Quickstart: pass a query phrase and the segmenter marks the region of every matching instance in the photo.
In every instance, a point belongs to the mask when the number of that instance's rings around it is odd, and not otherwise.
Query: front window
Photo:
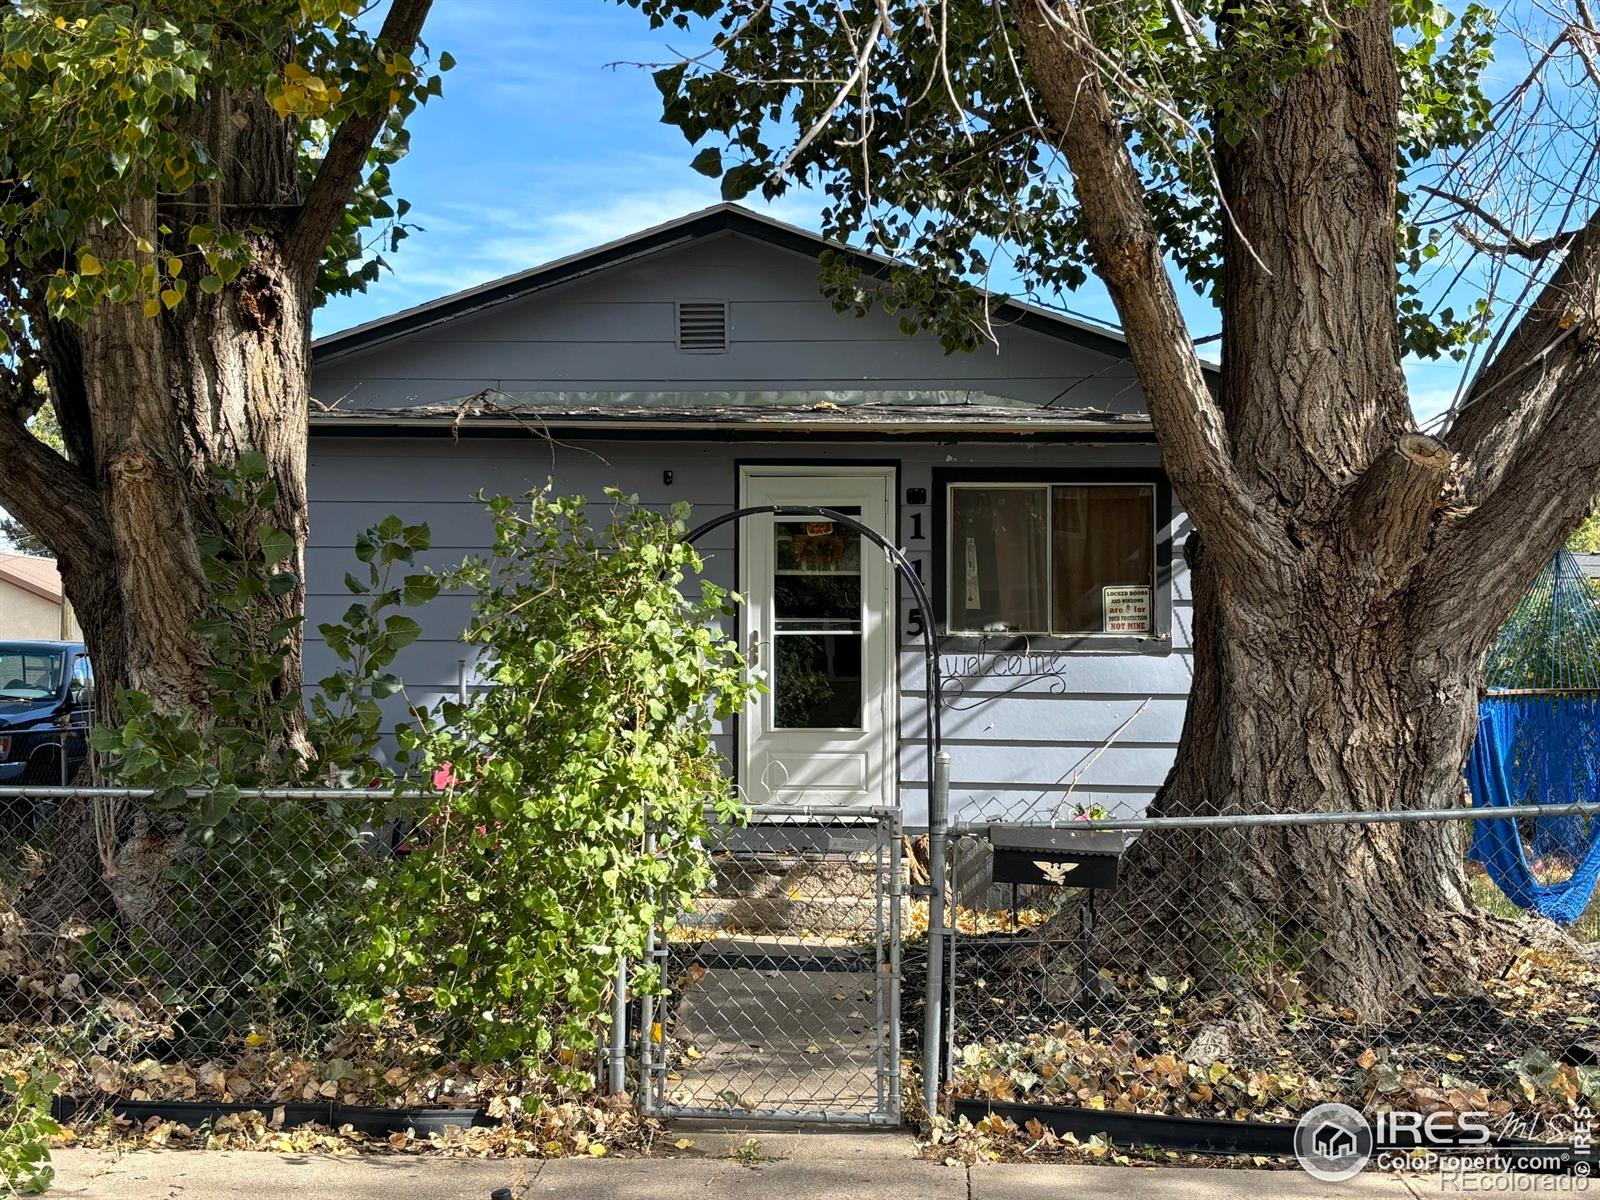
[[[65,651],[18,644],[0,644],[0,702],[50,699],[59,694],[62,687],[66,656]]]
[[[1148,484],[984,484],[952,484],[949,489],[948,626],[952,633],[995,634],[1147,636],[1153,632],[1155,572],[1155,487]]]

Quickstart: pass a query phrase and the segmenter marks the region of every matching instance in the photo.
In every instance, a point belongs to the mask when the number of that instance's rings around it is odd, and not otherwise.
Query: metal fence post
[[[929,863],[930,875],[925,1019],[922,1040],[923,1055],[922,1078],[925,1113],[930,1123],[937,1118],[939,1110],[940,1076],[944,986],[943,965],[946,888],[950,753],[941,749],[934,756],[929,812]]]
[[[619,954],[612,1009],[608,1093],[613,1096],[622,1094],[626,1089],[627,983],[628,979],[627,959]]]
[[[888,1111],[891,1118],[897,1122],[901,1119],[901,1003],[902,955],[901,907],[903,900],[902,827],[897,813],[884,817],[880,827],[880,834],[887,837],[890,857],[889,900],[888,908],[889,990]]]
[[[643,1115],[653,1115],[657,1108],[655,1092],[655,996],[646,990],[639,998],[639,1074],[638,1107]],[[647,968],[660,966],[656,940],[656,928],[653,923],[647,934],[645,957]],[[645,831],[643,843],[643,855],[648,858],[655,854],[655,836],[650,826],[648,810],[645,815]],[[665,1042],[663,1037],[663,1054],[665,1051]],[[653,887],[650,898],[654,899]]]

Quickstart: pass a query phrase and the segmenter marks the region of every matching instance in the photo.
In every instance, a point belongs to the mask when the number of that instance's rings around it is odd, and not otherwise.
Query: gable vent
[[[676,307],[677,329],[677,347],[680,351],[708,353],[725,352],[728,348],[728,303],[724,301],[679,301]]]

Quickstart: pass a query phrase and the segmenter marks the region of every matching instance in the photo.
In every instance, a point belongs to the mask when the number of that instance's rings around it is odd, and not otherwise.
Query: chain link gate
[[[901,829],[898,810],[788,806],[752,809],[746,826],[718,829],[712,855],[714,878],[673,928],[656,932],[651,953],[661,972],[663,995],[640,997],[638,1026],[644,1111],[656,1116],[896,1125],[900,1118],[900,1019],[901,921],[904,898]]]

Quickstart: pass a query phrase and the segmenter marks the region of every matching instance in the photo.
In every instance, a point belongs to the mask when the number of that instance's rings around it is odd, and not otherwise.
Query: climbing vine
[[[717,622],[730,611],[730,594],[700,577],[701,559],[683,541],[685,506],[664,517],[613,491],[611,519],[596,531],[584,502],[541,491],[486,501],[496,529],[491,556],[468,560],[445,581],[476,596],[468,641],[480,647],[479,670],[488,687],[439,704],[401,738],[432,776],[436,789],[418,797],[404,858],[379,884],[363,923],[370,935],[345,972],[355,1011],[376,1022],[395,1009],[424,1023],[442,1023],[450,1041],[487,1060],[556,1058],[569,1065],[594,1039],[621,958],[642,959],[650,929],[677,914],[707,878],[708,811],[725,822],[740,810],[713,743],[713,721],[737,711],[747,695],[740,656]],[[649,988],[658,982],[647,972],[635,985]]]

